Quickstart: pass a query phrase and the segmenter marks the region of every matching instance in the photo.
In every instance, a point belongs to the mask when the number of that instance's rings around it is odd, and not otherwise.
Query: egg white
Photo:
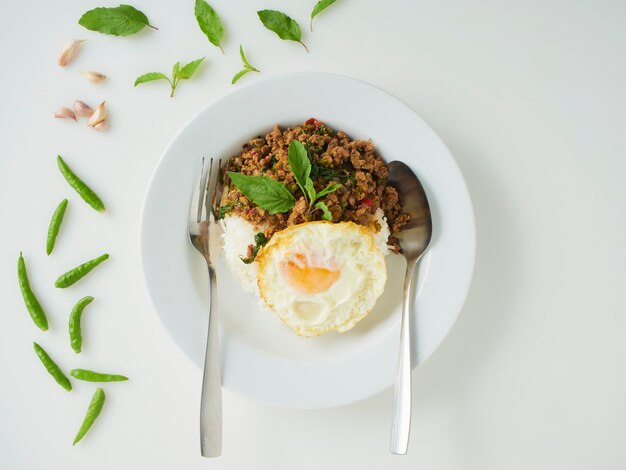
[[[300,336],[315,336],[331,331],[343,332],[350,329],[370,312],[384,289],[387,275],[383,252],[368,229],[351,222],[332,223],[323,221],[317,221],[292,226],[275,234],[257,256],[258,268],[258,285],[261,297],[267,306],[287,325]],[[331,286],[319,292],[304,291],[290,276],[290,271],[285,264],[290,262],[298,266],[319,268],[333,273]]]

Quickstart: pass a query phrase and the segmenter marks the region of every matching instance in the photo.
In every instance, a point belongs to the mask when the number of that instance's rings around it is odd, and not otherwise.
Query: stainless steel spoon
[[[389,172],[388,182],[398,190],[403,212],[410,214],[410,220],[398,236],[402,253],[406,260],[406,268],[403,297],[403,305],[400,338],[399,355],[394,393],[394,404],[390,448],[392,454],[404,455],[407,451],[409,438],[411,414],[411,300],[410,294],[417,269],[415,268],[419,260],[429,245],[432,234],[432,221],[428,201],[424,190],[418,178],[408,166],[398,161],[394,161],[388,164]]]

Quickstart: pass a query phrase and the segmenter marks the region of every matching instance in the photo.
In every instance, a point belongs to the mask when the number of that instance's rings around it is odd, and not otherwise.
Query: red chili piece
[[[320,129],[318,128],[323,125],[323,122],[318,120],[318,119],[312,117],[305,121],[305,125],[315,124],[316,129]]]
[[[370,198],[364,198],[358,202],[363,205],[366,205],[373,209],[374,207],[374,201]]]

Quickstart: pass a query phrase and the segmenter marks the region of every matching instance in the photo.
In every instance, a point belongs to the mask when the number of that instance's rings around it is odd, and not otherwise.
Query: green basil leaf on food
[[[219,219],[223,219],[229,212],[235,208],[235,204],[224,204],[219,207],[218,218]]]
[[[313,181],[309,178],[307,178],[304,189],[305,193],[308,197],[309,201],[309,205],[313,203],[317,197],[316,192],[314,188]]]
[[[256,245],[260,247],[261,246],[267,243],[267,239],[264,234],[263,232],[260,232],[256,234],[254,238],[255,242]]]
[[[261,247],[265,245],[268,241],[263,232],[258,232],[254,237],[255,245],[253,248],[253,252],[251,258],[244,258],[240,256],[240,258],[244,264],[251,264],[255,259]]]
[[[328,221],[332,221],[332,215],[324,202],[320,201],[315,204],[315,207],[322,210],[323,214],[322,218]]]
[[[126,36],[134,34],[141,31],[146,25],[154,29],[159,29],[149,24],[147,16],[144,13],[129,5],[122,4],[117,7],[99,7],[88,11],[82,15],[78,22],[79,24],[87,29],[105,34],[117,36]]]
[[[191,78],[199,66],[203,61],[206,58],[204,57],[198,59],[188,63],[181,68],[177,73],[176,79],[187,79]]]
[[[151,73],[146,73],[138,77],[135,81],[134,85],[135,87],[140,84],[152,81],[159,80],[165,80],[170,81],[168,77],[162,73],[158,72],[149,72]]]
[[[307,46],[301,41],[302,37],[301,30],[297,22],[287,15],[279,11],[273,10],[262,10],[257,12],[259,18],[265,27],[278,35],[280,39],[299,42],[308,52]]]
[[[320,198],[325,196],[335,191],[340,187],[341,187],[341,184],[331,184],[317,194],[317,198]]]
[[[295,203],[295,199],[284,184],[266,176],[250,176],[228,171],[227,174],[230,178],[232,182],[243,194],[260,207],[266,210],[271,214],[286,212],[292,208]]]
[[[320,0],[314,7],[311,13],[310,28],[311,32],[313,31],[312,24],[313,24],[313,20],[317,15],[330,6],[335,3],[336,0]]]
[[[311,165],[307,151],[302,143],[296,140],[292,140],[289,145],[288,152],[288,160],[291,171],[293,173],[297,183],[302,191],[302,192],[306,194],[305,185],[310,176],[311,170]]]
[[[196,0],[194,12],[199,26],[202,31],[213,45],[218,46],[224,55],[224,51],[221,45],[224,33],[223,25],[219,17],[213,8],[204,0]]]

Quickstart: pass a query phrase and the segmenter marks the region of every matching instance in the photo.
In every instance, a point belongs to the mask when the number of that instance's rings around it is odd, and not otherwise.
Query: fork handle
[[[222,449],[222,395],[218,327],[218,321],[216,313],[216,276],[214,270],[209,266],[209,290],[210,298],[208,315],[209,315],[206,349],[202,386],[200,419],[201,453],[203,457],[217,457],[221,455]]]
[[[411,393],[412,386],[411,381],[412,377],[411,356],[411,298],[410,294],[416,269],[416,261],[407,262],[404,286],[399,353],[394,394],[394,402],[390,448],[390,453],[398,455],[406,455],[409,439],[411,416]]]

